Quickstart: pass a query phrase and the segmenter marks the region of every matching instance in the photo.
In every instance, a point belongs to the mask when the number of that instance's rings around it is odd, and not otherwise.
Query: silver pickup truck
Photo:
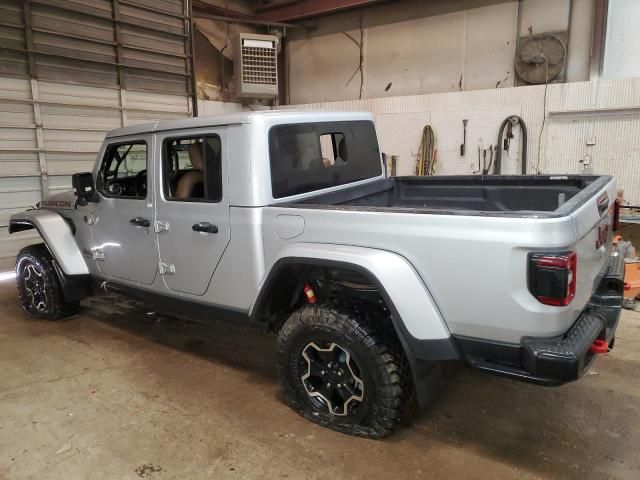
[[[430,396],[440,363],[457,359],[476,369],[542,385],[558,385],[580,378],[597,355],[613,347],[622,296],[622,259],[612,255],[611,240],[617,203],[614,179],[606,176],[499,176],[387,177],[371,114],[357,112],[275,111],[243,113],[157,122],[114,130],[106,136],[93,172],[73,175],[74,191],[45,198],[36,208],[11,217],[10,232],[36,228],[45,243],[24,248],[17,257],[17,283],[24,310],[39,318],[58,319],[78,312],[78,302],[98,285],[143,298],[160,309],[174,309],[208,319],[225,318],[248,322],[278,334],[278,373],[288,402],[307,419],[343,432],[372,437],[388,436],[412,399],[424,406]]]

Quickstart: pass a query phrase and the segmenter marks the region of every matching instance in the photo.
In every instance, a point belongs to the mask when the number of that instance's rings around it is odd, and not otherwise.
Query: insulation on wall
[[[587,81],[590,61],[593,0],[573,1],[571,28],[569,26],[570,0],[436,0],[430,1],[406,0],[401,8],[391,2],[328,16],[313,20],[312,29],[288,32],[287,52],[289,69],[288,84],[291,104],[346,100],[356,98],[373,98],[510,87],[516,84],[514,61],[518,39],[531,33],[558,32],[569,46],[566,67],[562,77],[570,81]],[[362,70],[358,69],[362,57]]]

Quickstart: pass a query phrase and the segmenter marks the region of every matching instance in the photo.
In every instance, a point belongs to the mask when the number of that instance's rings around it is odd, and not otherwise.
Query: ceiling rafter
[[[283,22],[303,19],[350,9],[368,6],[385,2],[390,0],[297,0],[293,1],[289,0],[284,1],[263,3],[257,10],[256,18],[261,20],[276,21]]]

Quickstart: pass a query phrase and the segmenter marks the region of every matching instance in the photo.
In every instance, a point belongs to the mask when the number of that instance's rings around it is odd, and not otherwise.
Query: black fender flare
[[[410,365],[419,405],[423,407],[429,403],[435,389],[433,383],[439,381],[438,368],[439,362],[447,360],[457,360],[461,358],[460,354],[453,337],[426,340],[413,337],[406,327],[393,301],[382,284],[372,272],[361,265],[333,260],[298,257],[285,257],[276,261],[271,268],[250,311],[250,319],[255,322],[264,322],[262,315],[265,311],[274,288],[278,288],[279,276],[291,266],[302,266],[339,268],[354,271],[364,276],[376,286],[391,313],[390,317],[395,331]]]

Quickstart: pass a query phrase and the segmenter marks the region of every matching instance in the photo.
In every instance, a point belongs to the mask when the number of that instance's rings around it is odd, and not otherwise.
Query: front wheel
[[[292,314],[281,329],[278,339],[278,374],[288,403],[304,417],[323,426],[345,433],[372,438],[382,438],[392,433],[400,418],[411,389],[409,369],[406,359],[391,335],[384,335],[382,329],[364,312],[329,304],[305,306]]]
[[[20,301],[25,312],[35,317],[44,319],[55,320],[71,316],[78,312],[79,308],[78,302],[67,302],[64,297],[60,283],[53,264],[54,260],[44,244],[26,246],[18,254],[16,261],[16,279]]]

